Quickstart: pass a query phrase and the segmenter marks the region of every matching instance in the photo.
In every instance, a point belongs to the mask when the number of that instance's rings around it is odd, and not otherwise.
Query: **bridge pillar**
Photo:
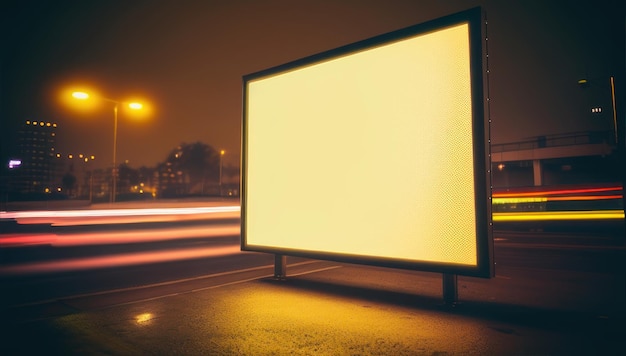
[[[534,160],[533,161],[533,176],[534,186],[541,186],[542,184],[542,170],[541,161],[540,159],[536,159]]]

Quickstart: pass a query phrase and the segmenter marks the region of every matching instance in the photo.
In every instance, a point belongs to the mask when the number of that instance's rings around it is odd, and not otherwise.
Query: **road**
[[[155,293],[176,293],[200,287],[214,276],[230,276],[226,283],[242,277],[238,273],[242,271],[245,278],[272,274],[273,255],[239,251],[239,211],[234,204],[222,205],[214,204],[210,207],[154,208],[135,210],[116,209],[36,213],[5,215],[0,236],[0,281],[9,293],[3,293],[0,299],[3,306],[29,305],[79,295],[101,294],[111,290],[137,293],[136,298],[154,297]],[[539,270],[561,270],[608,274],[624,271],[624,250],[614,236],[606,233],[607,229],[599,229],[600,235],[583,231],[547,232],[528,231],[517,226],[505,232],[507,226],[499,226],[494,235],[496,273],[509,275],[513,273],[521,277],[532,276]],[[290,264],[308,265],[305,259],[290,258]],[[320,264],[310,263],[312,269],[319,268]],[[430,279],[434,274],[422,273]]]
[[[18,223],[4,221],[0,238],[0,326],[6,342],[0,343],[0,353],[7,354],[307,354],[541,354],[622,354],[626,347],[622,340],[626,310],[626,252],[620,239],[589,226],[585,229],[548,226],[498,226],[494,235],[495,278],[458,277],[459,305],[452,309],[442,308],[442,277],[438,274],[288,257],[287,281],[273,280],[273,255],[239,251],[239,213],[214,207],[208,210],[144,210],[130,214],[112,209],[88,213],[16,216]]]

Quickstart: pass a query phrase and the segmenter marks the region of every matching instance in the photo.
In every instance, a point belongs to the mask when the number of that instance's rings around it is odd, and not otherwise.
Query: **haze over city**
[[[85,112],[65,105],[59,99],[60,91],[88,84],[106,97],[121,101],[134,97],[144,98],[153,111],[140,121],[120,111],[118,139],[118,162],[128,161],[132,167],[152,166],[161,161],[179,144],[201,141],[226,152],[224,159],[227,165],[239,165],[242,94],[242,76],[317,53],[476,6],[483,6],[488,20],[489,108],[492,143],[503,143],[531,139],[536,136],[593,130],[613,130],[610,118],[609,76],[615,76],[618,89],[623,85],[624,52],[623,5],[618,1],[583,2],[549,1],[299,1],[174,1],[156,2],[140,1],[13,1],[2,5],[2,34],[0,121],[2,136],[2,160],[6,161],[15,151],[14,132],[24,120],[40,120],[58,123],[57,152],[96,155],[99,166],[111,166],[112,105],[103,104],[97,111]],[[590,78],[592,85],[584,90],[577,82],[580,78]],[[603,115],[592,115],[590,108],[597,105],[605,107]]]

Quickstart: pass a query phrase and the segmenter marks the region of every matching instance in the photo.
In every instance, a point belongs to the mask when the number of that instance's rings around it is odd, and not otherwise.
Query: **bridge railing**
[[[495,144],[491,145],[491,152],[493,153],[515,151],[537,149],[541,148],[590,144],[597,144],[604,143],[613,145],[613,136],[612,131],[608,131],[592,131],[563,134],[538,136],[525,141],[513,142],[514,143]]]

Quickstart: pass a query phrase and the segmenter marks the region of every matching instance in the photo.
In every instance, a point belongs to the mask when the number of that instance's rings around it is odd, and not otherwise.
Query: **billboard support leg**
[[[457,278],[456,274],[443,273],[443,297],[445,305],[449,306],[453,306],[457,304],[458,300]]]
[[[286,277],[286,256],[284,255],[279,254],[275,254],[274,276],[274,278],[279,279],[285,279]]]

